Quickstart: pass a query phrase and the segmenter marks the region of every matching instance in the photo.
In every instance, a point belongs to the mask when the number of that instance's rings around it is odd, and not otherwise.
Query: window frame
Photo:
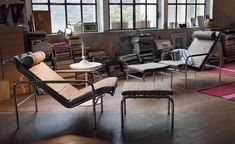
[[[90,5],[95,6],[95,22],[91,22],[94,23],[97,25],[98,24],[97,19],[97,0],[94,0],[94,3],[88,3],[84,2],[87,0],[80,0],[80,2],[79,3],[75,3],[67,2],[67,0],[64,0],[63,4],[62,2],[60,3],[50,2],[50,0],[45,0],[48,2],[37,3],[33,3],[33,0],[31,0],[32,11],[34,11],[33,6],[36,5],[44,5],[45,7],[45,4],[48,8],[49,14],[50,12],[50,18],[51,16],[51,5],[61,5],[65,7],[65,22],[66,28],[67,28],[69,24],[68,17],[68,10],[67,12],[68,6],[76,5],[80,7],[81,20],[82,24],[84,20],[83,13],[83,7],[86,6]],[[52,23],[51,24],[52,26]]]
[[[122,0],[119,1],[121,2],[113,3],[109,1],[111,0],[108,0],[108,12],[109,30],[127,30],[144,29],[155,29],[157,28],[158,30],[159,24],[159,0],[156,0],[156,3],[148,3],[148,0],[145,0],[145,2],[139,3],[141,2],[137,3],[136,4],[136,0],[132,0],[134,1],[130,3],[123,3]],[[120,6],[120,20],[121,28],[119,29],[111,29],[110,24],[111,26],[110,10],[110,6],[115,6],[113,5]],[[123,9],[122,11],[123,6],[127,6],[125,5],[129,5],[133,6],[133,12],[132,19],[133,23],[132,28],[123,29]],[[145,8],[145,27],[141,28],[136,28],[136,6],[144,6]],[[156,27],[148,27],[147,24],[148,16],[147,18],[148,14],[147,7],[152,5],[156,6]]]
[[[169,2],[167,4],[167,10],[169,13],[169,6],[171,5],[175,6],[176,10],[175,8],[175,21],[173,22],[178,22],[177,19],[178,19],[177,14],[178,16],[178,10],[177,10],[179,5],[184,6],[185,6],[185,24],[187,24],[188,6],[195,6],[195,16],[194,18],[198,17],[197,16],[197,6],[204,6],[204,17],[206,14],[206,10],[207,6],[206,4],[206,0],[203,2],[205,3],[198,3],[198,0],[194,0],[196,1],[193,3],[188,2],[188,0],[185,1],[187,2],[183,3],[179,3],[178,0],[174,0],[177,2],[173,3]],[[167,20],[167,21],[169,25],[169,17]]]

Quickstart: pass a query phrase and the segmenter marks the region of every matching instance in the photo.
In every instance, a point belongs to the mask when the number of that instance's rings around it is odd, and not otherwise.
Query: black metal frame
[[[33,3],[33,0],[31,0],[32,6],[31,4],[32,8],[33,11],[33,5],[46,5],[48,6],[48,10],[51,15],[51,10],[50,6],[53,5],[60,5],[65,6],[65,21],[66,27],[67,27],[69,23],[68,22],[67,6],[75,5],[79,5],[80,6],[81,14],[81,22],[84,22],[83,11],[83,6],[91,5],[95,6],[96,15],[96,19],[95,22],[97,26],[97,0],[95,0],[95,3],[86,3],[86,0],[80,0],[80,3],[68,3],[67,0],[64,0],[64,3],[53,3],[49,1],[51,0],[47,0],[47,3]]]
[[[176,3],[168,3],[168,7],[170,5],[175,5],[176,7],[175,15],[176,13],[175,18],[175,22],[177,22],[177,15],[178,9],[177,11],[177,6],[180,5],[184,6],[185,5],[186,12],[185,10],[186,14],[185,15],[185,23],[187,23],[187,10],[188,6],[192,6],[191,5],[195,6],[195,19],[197,15],[197,6],[202,5],[200,6],[204,6],[204,16],[206,12],[206,0],[205,1],[204,3],[200,3],[196,2],[199,0],[195,0],[195,3],[188,3],[187,0],[186,1],[186,3],[178,3],[178,0],[176,0]]]
[[[92,85],[89,81],[71,80],[52,80],[50,81],[20,81],[16,83],[15,84],[13,88],[13,92],[15,108],[17,124],[17,129],[19,129],[20,128],[19,123],[19,116],[18,107],[23,104],[23,103],[29,99],[34,96],[35,100],[35,112],[39,112],[38,111],[37,101],[38,91],[37,91],[39,87],[38,85],[50,83],[70,83],[79,84],[86,83],[90,85],[92,89],[92,103],[94,119],[94,129],[95,131],[97,126],[96,121],[96,105],[100,97],[101,101],[101,113],[103,113],[103,94],[97,97],[96,93],[95,95],[95,90],[93,84]],[[34,89],[33,93],[25,98],[19,102],[17,100],[17,93],[16,89],[19,84],[31,84],[34,88]],[[80,104],[81,103],[77,103],[67,108],[71,108],[76,106]]]
[[[157,3],[147,3],[147,0],[145,0],[145,3],[136,3],[136,0],[133,0],[133,3],[123,3],[122,0],[120,0],[120,3],[111,3],[110,0],[109,1],[109,5],[108,9],[109,13],[108,12],[109,18],[109,29],[112,30],[120,30],[120,29],[110,29],[110,22],[111,24],[110,15],[110,7],[111,5],[115,5],[120,6],[120,15],[121,30],[124,30],[123,27],[122,11],[122,7],[125,5],[129,5],[133,6],[133,28],[127,28],[130,29],[144,29],[148,28],[149,29],[154,28],[158,28],[159,11],[159,0],[157,0]],[[140,6],[143,5],[145,6],[145,27],[143,28],[136,28],[136,6]],[[157,16],[156,21],[156,27],[147,27],[147,6],[149,6],[150,5],[155,5],[156,7],[156,11],[157,13],[156,18]]]
[[[171,96],[167,95],[123,95],[121,102],[120,109],[121,107],[121,124],[122,132],[124,132],[124,115],[126,115],[126,99],[133,98],[133,99],[142,98],[155,98],[153,99],[167,98],[168,100],[168,115],[170,115],[170,102],[172,106],[171,109],[171,129],[175,128],[174,127],[174,101]]]

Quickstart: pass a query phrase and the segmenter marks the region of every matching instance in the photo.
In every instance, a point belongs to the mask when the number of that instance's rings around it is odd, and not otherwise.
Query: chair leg
[[[125,97],[123,101],[124,105],[124,113],[126,116],[126,101]]]
[[[172,115],[171,120],[171,127],[173,130],[174,126],[174,100],[170,97],[168,98],[169,100],[172,104],[171,111],[172,114],[171,117]]]
[[[223,57],[224,56],[220,55],[220,59],[219,70],[219,82],[222,82],[221,78],[222,74],[221,76],[222,68],[221,70],[222,67]]]
[[[171,70],[171,88],[173,88],[173,72]]]
[[[34,95],[35,107],[35,112],[38,112],[38,106],[37,101],[38,93],[37,88],[34,84],[34,89],[35,97]]]
[[[153,72],[153,82],[155,82],[155,72]]]
[[[170,115],[170,100],[168,98],[168,115]]]
[[[187,66],[186,64],[185,73],[185,89],[187,89]]]
[[[121,108],[120,106],[121,112],[121,127],[123,131],[124,127],[124,108],[125,98],[123,97],[121,101],[121,106],[120,104]]]
[[[103,97],[104,95],[102,93],[101,98],[101,113],[103,113]]]
[[[14,85],[13,90],[14,95],[14,99],[15,111],[16,115],[17,129],[21,128],[19,126],[19,120],[18,107],[17,99],[16,92],[16,86],[18,85]]]
[[[96,102],[95,98],[91,99],[93,100],[93,107],[94,121],[94,130],[96,130],[96,104],[95,100]]]

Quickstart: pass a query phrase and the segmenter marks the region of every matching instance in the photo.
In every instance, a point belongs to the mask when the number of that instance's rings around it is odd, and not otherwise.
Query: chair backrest
[[[138,54],[136,53],[132,54],[130,54],[122,56],[120,58],[121,61],[129,65],[134,64],[140,64],[141,62],[141,61]]]
[[[43,62],[45,55],[43,52],[36,52],[34,53],[27,53],[15,56],[13,60],[13,61],[16,65],[16,69],[23,74],[30,80],[32,81],[36,81],[40,82],[41,81],[45,81],[50,80],[48,81],[55,80],[65,80]],[[76,98],[77,99],[79,99],[78,90],[78,89],[68,83],[59,83],[61,84],[53,83],[36,83],[36,85],[43,89],[46,92],[66,107],[74,107],[71,105],[71,101]],[[82,93],[80,99],[81,103],[87,101],[86,96],[83,100]]]
[[[207,53],[207,55],[200,56],[196,57],[193,57],[193,67],[200,69],[202,69],[204,65],[205,65],[209,57],[213,50],[216,46],[217,43],[219,39],[221,34],[220,32],[210,31],[204,31],[198,30],[200,31],[195,31],[193,34],[193,40],[191,44],[188,49],[188,51],[190,55],[203,54]]]

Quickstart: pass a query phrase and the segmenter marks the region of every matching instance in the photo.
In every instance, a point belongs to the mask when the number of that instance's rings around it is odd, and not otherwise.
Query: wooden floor
[[[171,132],[170,123],[170,117],[167,113],[167,100],[161,99],[133,99],[127,100],[127,115],[125,118],[125,130],[123,136],[121,131],[120,112],[120,106],[122,86],[124,80],[120,80],[114,98],[107,95],[104,99],[104,113],[98,116],[98,129],[95,133],[92,129],[93,125],[92,108],[79,106],[72,109],[66,109],[56,101],[47,95],[42,95],[38,97],[39,109],[39,113],[34,113],[34,107],[33,100],[25,103],[20,109],[20,129],[16,132],[16,126],[14,109],[12,101],[0,102],[0,144],[15,143],[19,143],[23,144],[30,143],[64,143],[101,144],[105,143],[122,144],[194,144],[230,144],[235,143],[235,102],[214,97],[198,93],[197,90],[208,87],[214,86],[219,84],[217,75],[204,72],[197,73],[196,78],[193,72],[190,72],[189,87],[186,91],[184,88],[184,75],[181,73],[174,73],[174,80],[173,87],[174,93],[173,97],[175,101],[175,128]],[[234,81],[235,77],[222,76],[223,82],[227,82]],[[164,82],[170,82],[169,77],[167,74],[164,78]],[[146,81],[152,81],[151,76],[149,76]],[[134,79],[129,79],[129,81],[138,81]],[[98,111],[100,110],[98,105]]]

